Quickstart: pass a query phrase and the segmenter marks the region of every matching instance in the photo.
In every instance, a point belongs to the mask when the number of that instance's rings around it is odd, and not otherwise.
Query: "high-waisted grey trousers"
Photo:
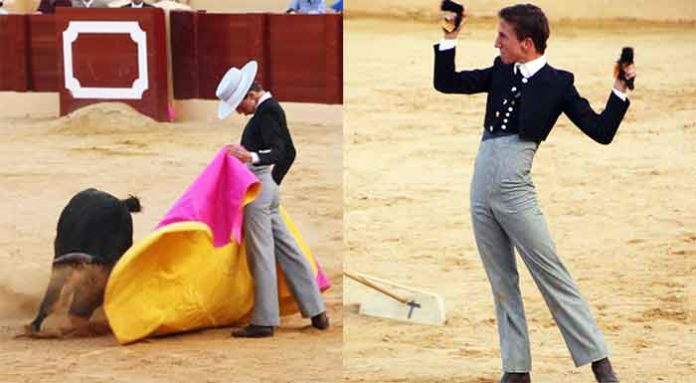
[[[528,332],[520,290],[514,248],[519,253],[547,304],[572,356],[574,363],[578,366],[607,357],[607,350],[604,340],[587,304],[583,298],[569,273],[559,258],[542,212],[538,205],[530,173],[538,143],[521,140],[517,134],[482,140],[475,164],[475,169],[471,187],[471,211],[474,233],[479,253],[491,285],[495,303],[503,368],[507,372],[527,372],[531,370],[531,359]]]
[[[261,184],[261,191],[259,197],[245,207],[244,228],[245,238],[251,270],[254,280],[255,302],[251,320],[251,324],[266,326],[277,326],[279,322],[279,306],[276,267],[276,261],[283,271],[289,287],[297,302],[303,316],[311,317],[324,311],[324,304],[311,266],[301,252],[298,245],[285,224],[279,211],[279,189],[271,175],[270,167],[253,167],[249,167],[259,179]]]

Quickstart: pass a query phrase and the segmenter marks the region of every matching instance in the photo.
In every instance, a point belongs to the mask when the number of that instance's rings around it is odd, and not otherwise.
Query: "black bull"
[[[29,332],[39,334],[43,320],[52,313],[58,304],[72,297],[68,313],[74,328],[82,327],[87,324],[94,311],[103,304],[104,292],[109,274],[114,265],[132,244],[133,228],[131,212],[139,212],[141,208],[139,200],[134,196],[121,200],[105,192],[90,188],[75,195],[63,210],[59,218],[54,246],[55,253],[50,281],[36,317],[29,326]]]

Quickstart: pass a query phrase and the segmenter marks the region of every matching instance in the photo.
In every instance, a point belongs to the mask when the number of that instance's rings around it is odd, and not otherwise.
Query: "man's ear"
[[[531,38],[532,37],[526,37],[522,42],[523,47],[526,52],[536,52],[535,44]]]

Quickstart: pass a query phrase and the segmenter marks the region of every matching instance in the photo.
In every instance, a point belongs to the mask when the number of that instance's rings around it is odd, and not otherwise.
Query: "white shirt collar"
[[[547,59],[545,55],[541,55],[541,56],[533,60],[529,61],[525,63],[515,63],[513,71],[516,75],[518,67],[520,71],[525,78],[531,77],[547,64]]]
[[[82,1],[82,2],[85,7],[86,8],[90,8],[93,2],[93,0],[87,0],[89,1],[83,0]]]
[[[131,2],[131,7],[134,8],[142,8],[144,3],[144,2],[139,3],[141,4],[136,4],[133,2]]]
[[[269,91],[266,91],[259,99],[257,103],[257,107],[259,106],[265,101],[273,97]]]

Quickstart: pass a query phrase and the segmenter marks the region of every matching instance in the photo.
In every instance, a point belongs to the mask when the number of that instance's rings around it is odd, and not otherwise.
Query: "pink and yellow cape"
[[[261,186],[255,176],[239,160],[227,154],[226,147],[221,149],[213,160],[189,187],[160,222],[154,232],[135,244],[126,252],[113,269],[106,287],[104,306],[108,321],[119,343],[124,344],[152,336],[241,323],[249,318],[254,304],[253,280],[248,266],[242,231],[244,206],[256,198]],[[329,281],[285,210],[280,207],[284,220],[314,271],[321,291],[329,289]],[[298,312],[298,308],[279,268],[278,273],[279,302],[282,316]]]

